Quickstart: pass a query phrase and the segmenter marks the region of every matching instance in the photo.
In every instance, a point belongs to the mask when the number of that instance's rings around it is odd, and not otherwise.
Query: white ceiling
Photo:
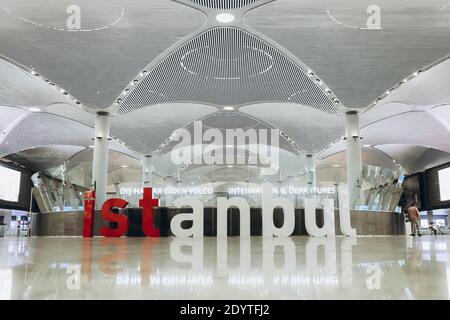
[[[75,3],[82,9],[82,30],[93,30],[81,32],[58,31],[53,28],[65,29],[69,15],[66,11],[74,2],[70,0],[0,0],[0,7],[8,9],[9,13],[0,8],[0,32],[1,53],[39,72],[70,92],[88,106],[98,108],[109,107],[129,81],[147,64],[178,40],[202,26],[205,20],[200,12],[168,0],[137,0],[132,2],[125,0],[103,0],[97,1],[79,0]],[[121,18],[119,22],[112,26],[108,26]],[[100,30],[94,30],[101,27],[106,27]]]
[[[76,1],[82,10],[82,33],[64,30],[67,17],[66,9],[73,2],[68,0],[0,0],[0,53],[16,62],[0,59],[0,157],[13,154],[16,161],[40,169],[72,156],[71,152],[77,148],[88,148],[92,143],[95,110],[109,107],[140,71],[161,61],[187,41],[206,28],[206,17],[199,11],[169,0],[139,0],[131,2],[123,0]],[[361,116],[363,142],[374,146],[410,171],[425,167],[436,157],[443,160],[450,149],[450,60],[443,61],[428,70],[422,68],[450,53],[450,7],[445,0],[380,0],[382,30],[364,30],[370,0],[278,0],[247,13],[245,20],[247,30],[282,52],[298,66],[311,68],[347,107],[366,107],[377,97],[384,96],[380,102]],[[279,128],[303,148],[304,153],[320,153],[324,159],[343,150],[344,143],[331,144],[343,135],[343,119],[300,104],[275,103],[267,97],[261,103],[242,106],[234,111],[235,117],[217,117],[220,108],[202,103],[170,103],[174,99],[112,119],[111,135],[121,140],[112,140],[112,148],[128,155],[134,155],[130,148],[142,154],[153,153],[177,129],[190,126],[194,120],[204,119],[208,126],[223,128],[236,127],[249,121],[268,128]],[[169,82],[164,85],[177,84],[176,90],[189,91],[198,89],[200,84]],[[214,87],[207,92],[211,99],[210,104],[224,96],[224,92]],[[406,78],[411,79],[385,97],[387,90]],[[222,70],[232,70],[232,60],[225,60]],[[295,149],[283,144],[282,149],[295,153]],[[251,86],[243,88],[242,92],[253,92]],[[413,77],[413,73],[420,69],[427,70]],[[39,152],[48,155],[47,164]],[[32,112],[30,108],[39,108],[42,112]],[[25,150],[40,147],[27,154]],[[32,69],[41,76],[31,74]]]
[[[66,28],[67,8],[74,1],[64,0],[0,0],[0,11],[0,53],[36,70],[69,91],[89,107],[109,107],[121,91],[143,68],[171,46],[202,27],[206,20],[201,12],[169,0],[137,0],[132,2],[124,0],[79,0],[75,3],[82,9],[82,32],[58,31]],[[377,4],[381,10],[381,30],[365,30],[368,6],[374,3],[370,0],[278,0],[249,12],[245,20],[247,25],[283,46],[318,74],[348,107],[362,107],[368,104],[400,79],[444,56],[450,52],[450,21],[448,17],[450,9],[445,0],[378,0]]]
[[[264,40],[242,29],[244,26],[229,27],[213,26],[190,39],[171,52],[160,61],[151,62],[124,90],[116,102],[117,114],[124,114],[162,103],[193,102],[224,107],[246,105],[262,102],[295,103],[308,106],[330,113],[337,113],[341,106],[336,98],[324,83],[299,61],[295,61],[269,40]]]
[[[406,76],[450,53],[450,7],[447,0],[369,0],[279,0],[250,12],[246,18],[247,24],[285,47],[316,72],[330,87],[347,107],[364,107]],[[369,16],[366,12],[369,6],[374,4],[379,6],[381,13],[381,30],[365,30]]]
[[[160,105],[154,106],[149,109],[143,109],[132,112],[122,116],[113,118],[111,125],[111,134],[120,138],[138,152],[142,154],[152,154],[165,140],[171,136],[174,130],[187,126],[195,120],[200,119],[217,111],[216,107],[204,105],[184,104],[171,104],[169,105]]]
[[[58,145],[54,145],[52,146],[38,147],[15,153],[8,156],[7,159],[13,161],[22,165],[31,170],[36,171],[41,171],[46,169],[55,167],[59,166],[79,153],[87,149],[80,146]]]
[[[332,115],[306,106],[290,104],[281,104],[267,103],[241,107],[239,110],[243,113],[250,115],[272,125],[274,128],[279,128],[289,136],[303,149],[305,153],[317,153],[332,142],[344,135],[345,119],[343,116]]]

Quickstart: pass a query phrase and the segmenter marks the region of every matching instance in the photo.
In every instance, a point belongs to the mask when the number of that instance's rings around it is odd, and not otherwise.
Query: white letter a
[[[71,14],[66,21],[66,23],[67,29],[72,30],[80,30],[81,28],[81,10],[79,6],[75,5],[71,5],[67,8],[66,12],[67,14]]]

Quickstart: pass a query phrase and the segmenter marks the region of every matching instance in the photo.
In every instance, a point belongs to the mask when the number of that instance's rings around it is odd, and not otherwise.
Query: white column
[[[316,187],[316,173],[315,162],[315,158],[313,154],[307,154],[306,157],[307,169],[306,167],[307,175],[307,182],[310,188],[311,187]]]
[[[174,204],[174,195],[172,194],[169,194],[165,195],[165,205],[166,207],[173,206]],[[169,178],[168,179],[168,186],[170,186],[172,188],[177,188],[178,186],[178,184],[176,182],[177,179],[175,177],[171,177]]]
[[[95,188],[96,194],[96,199],[97,208],[101,208],[106,199],[108,170],[108,145],[110,129],[110,123],[109,114],[105,112],[99,112],[96,117],[95,126],[94,149],[93,163],[92,180],[92,187]]]
[[[346,134],[345,136],[346,140],[347,168],[347,179],[350,205],[350,209],[352,209],[355,202],[358,198],[359,193],[355,192],[358,181],[361,177],[362,171],[362,163],[361,148],[359,115],[356,111],[346,112]]]
[[[142,161],[143,167],[143,188],[152,187],[153,182],[152,179],[152,156],[150,155],[145,155]]]

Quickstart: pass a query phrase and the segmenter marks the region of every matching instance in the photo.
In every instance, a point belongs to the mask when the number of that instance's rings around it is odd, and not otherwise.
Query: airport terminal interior
[[[65,0],[0,0],[0,299],[450,299],[450,2],[446,0]]]

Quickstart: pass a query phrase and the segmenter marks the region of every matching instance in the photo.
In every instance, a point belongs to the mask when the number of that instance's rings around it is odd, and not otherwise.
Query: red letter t
[[[139,202],[139,206],[143,208],[142,223],[142,228],[145,235],[149,237],[160,237],[160,229],[154,227],[154,212],[153,208],[158,206],[159,202],[158,199],[152,199],[152,188],[143,188],[143,198]]]

